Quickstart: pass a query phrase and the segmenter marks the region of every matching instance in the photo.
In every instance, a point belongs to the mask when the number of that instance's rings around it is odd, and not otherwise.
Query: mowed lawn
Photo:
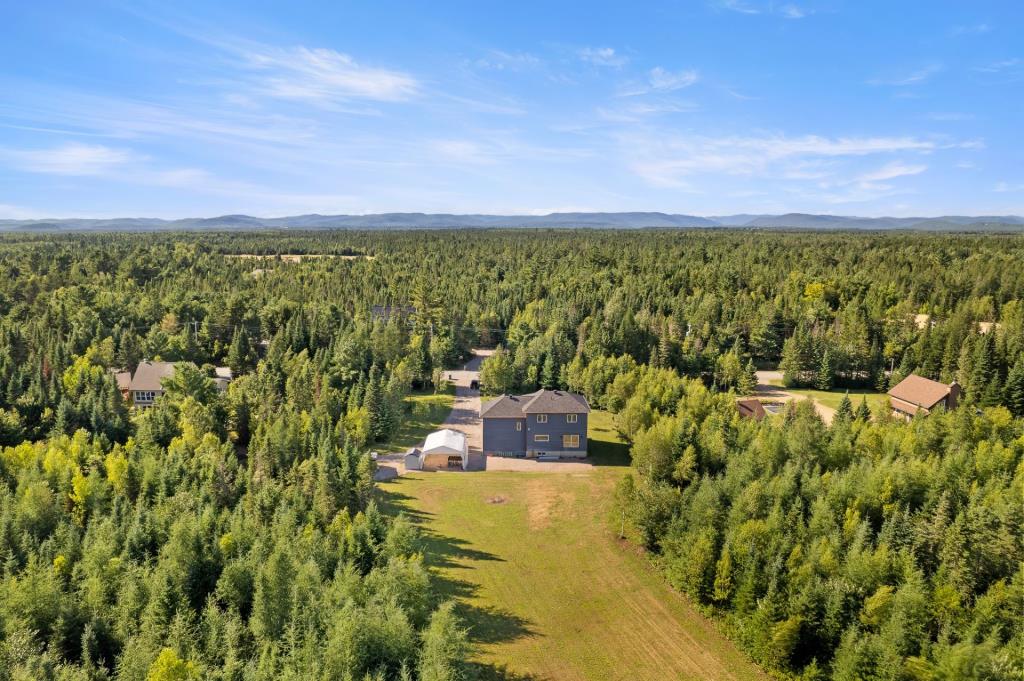
[[[822,404],[832,409],[837,409],[847,391],[845,389],[826,391],[811,389],[786,389],[787,391],[797,395],[809,397]],[[888,394],[864,390],[850,389],[849,396],[854,410],[860,405],[862,398],[866,398],[868,407],[873,410],[888,399]]]
[[[670,589],[645,556],[616,538],[607,518],[616,480],[627,470],[624,446],[616,441],[609,415],[596,413],[591,420],[591,449],[603,466],[569,472],[461,472],[413,473],[381,486],[391,510],[404,510],[420,523],[429,547],[428,558],[446,595],[457,599],[475,645],[474,668],[481,679],[590,679],[636,681],[647,679],[765,679],[751,663],[681,596]]]
[[[406,397],[405,403],[408,410],[394,435],[385,443],[375,448],[383,452],[401,452],[422,443],[427,434],[437,429],[451,411],[454,401],[454,393],[417,392]]]

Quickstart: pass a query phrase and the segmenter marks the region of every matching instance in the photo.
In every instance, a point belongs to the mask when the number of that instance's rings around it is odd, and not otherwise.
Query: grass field
[[[453,392],[437,394],[430,392],[412,394],[405,399],[410,410],[394,435],[389,441],[377,447],[380,452],[401,452],[421,443],[427,434],[437,429],[451,411],[454,400]]]
[[[797,395],[809,397],[832,409],[837,409],[843,397],[847,393],[846,389],[827,391],[808,389],[786,389],[787,391]],[[848,394],[855,410],[861,402],[862,397],[866,397],[869,408],[873,409],[889,398],[886,394],[872,391],[850,389]]]
[[[479,679],[532,680],[760,679],[765,678],[736,648],[678,594],[670,590],[648,559],[633,547],[618,540],[608,522],[608,510],[616,480],[627,471],[627,448],[616,439],[609,414],[591,414],[591,450],[598,465],[586,472],[544,472],[413,473],[381,486],[390,509],[403,510],[420,523],[429,547],[428,556],[443,593],[457,600],[475,646],[474,667]]]

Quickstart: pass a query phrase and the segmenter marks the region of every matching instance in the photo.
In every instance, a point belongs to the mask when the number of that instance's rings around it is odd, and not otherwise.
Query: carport
[[[427,436],[419,457],[422,469],[431,470],[458,468],[465,470],[468,464],[468,448],[465,433],[450,429],[443,429],[432,433]]]

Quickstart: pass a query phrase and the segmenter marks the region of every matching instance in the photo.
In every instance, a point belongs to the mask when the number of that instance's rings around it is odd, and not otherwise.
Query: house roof
[[[921,408],[930,409],[949,395],[951,386],[916,375],[912,374],[888,391],[888,395],[893,398]]]
[[[759,400],[752,398],[747,399],[741,399],[737,400],[737,408],[741,416],[757,420],[761,420],[766,416],[766,412],[762,404]]]
[[[215,367],[214,372],[216,378],[220,378],[229,380],[233,380],[233,372],[231,368],[224,366],[225,367]]]
[[[585,398],[581,395],[558,390],[550,390],[542,389],[533,394],[535,396],[523,405],[523,413],[548,413],[552,414],[575,413],[590,413],[590,408]]]
[[[549,390],[543,389],[534,392],[518,396],[512,395],[503,395],[482,406],[481,411],[481,417],[504,418],[522,418],[525,414],[536,413],[558,414],[579,413],[590,413],[590,408],[585,398],[581,395],[558,390]]]
[[[174,374],[175,368],[175,363],[145,360],[139,363],[133,376],[130,385],[131,391],[151,391],[162,390],[162,380]]]
[[[464,433],[450,429],[444,429],[430,433],[426,438],[422,450],[425,455],[436,450],[444,449],[464,453],[467,451],[466,442],[466,437]]]
[[[535,392],[530,394],[521,396],[509,395],[502,395],[482,405],[480,413],[481,417],[508,418],[522,418],[524,415],[522,408],[526,401],[534,396]]]
[[[111,369],[111,373],[114,375],[117,386],[120,391],[129,390],[130,388],[132,376],[130,372]]]

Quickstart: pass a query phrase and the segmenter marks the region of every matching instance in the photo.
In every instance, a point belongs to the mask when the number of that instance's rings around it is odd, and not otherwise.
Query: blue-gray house
[[[544,455],[581,458],[587,456],[587,420],[590,409],[586,399],[581,395],[558,390],[542,390],[523,395],[503,395],[482,405],[481,412],[483,427],[483,451],[485,455],[534,457]]]

